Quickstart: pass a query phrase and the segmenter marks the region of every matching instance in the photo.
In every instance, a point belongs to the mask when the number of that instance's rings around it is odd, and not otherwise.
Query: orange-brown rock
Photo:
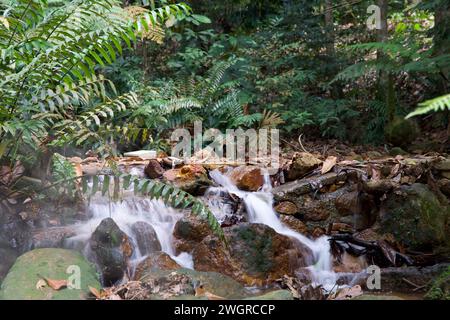
[[[176,270],[182,267],[177,263],[167,254],[163,252],[157,252],[147,257],[141,262],[137,266],[134,277],[135,280],[140,280],[144,275],[145,277],[146,272],[153,270]]]
[[[211,184],[206,171],[203,166],[197,165],[186,165],[178,169],[173,169],[166,171],[163,175],[164,180],[178,188],[183,190],[191,194],[196,196],[200,196],[204,194],[207,189]]]
[[[283,223],[290,228],[295,231],[304,235],[307,235],[308,233],[308,229],[306,225],[303,222],[296,218],[292,216],[282,215],[280,218]]]
[[[298,209],[297,205],[292,202],[288,201],[283,201],[285,202],[281,202],[274,207],[276,208],[274,208],[277,213],[284,215],[293,215],[297,214],[299,210]]]
[[[313,155],[309,153],[302,152],[294,155],[292,162],[287,171],[286,178],[291,181],[301,178],[310,172],[318,167],[322,162],[322,161]]]
[[[232,170],[229,174],[230,179],[234,182],[239,189],[247,191],[257,191],[263,186],[264,182],[264,176],[261,168],[254,166],[241,166]]]
[[[214,236],[207,236],[200,244],[196,246],[193,252],[194,266],[196,270],[203,271],[216,271],[227,275],[239,281],[248,285],[259,285],[271,283],[277,279],[285,275],[293,275],[297,268],[306,265],[306,261],[311,254],[308,250],[292,239],[283,235],[278,234],[271,228],[265,225],[258,224],[243,223],[223,230],[228,244],[228,250],[226,250],[224,244]]]

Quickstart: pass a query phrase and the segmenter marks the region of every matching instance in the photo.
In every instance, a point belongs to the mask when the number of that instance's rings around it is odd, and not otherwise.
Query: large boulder
[[[413,120],[406,120],[402,118],[397,118],[393,121],[386,127],[385,132],[386,140],[395,146],[403,147],[407,147],[417,138],[420,133],[419,127],[417,125]]]
[[[212,234],[212,231],[206,220],[196,217],[192,215],[187,215],[176,222],[173,233],[174,237],[174,245],[176,249],[177,253],[186,252],[191,252],[197,244],[198,244],[206,237]]]
[[[260,167],[253,166],[241,166],[233,169],[229,174],[230,178],[239,189],[246,191],[257,191],[263,186],[264,182],[264,175]]]
[[[393,234],[397,241],[414,250],[431,250],[442,245],[449,247],[450,237],[449,239],[450,205],[441,203],[435,193],[433,193],[427,185],[419,184],[415,184],[411,186],[403,186],[397,191],[389,196],[387,200],[383,203],[380,214],[381,224],[381,231],[384,233],[389,233]]]
[[[156,232],[153,227],[149,224],[142,221],[134,223],[131,227],[131,231],[133,232],[137,247],[139,251],[142,256],[146,256],[150,254],[161,250],[161,245],[157,236]]]
[[[79,300],[86,299],[89,295],[89,287],[100,289],[101,287],[94,267],[78,252],[70,250],[50,248],[33,250],[19,257],[4,280],[1,287],[0,294],[0,299],[13,300]],[[38,289],[36,286],[41,277],[54,280],[66,280],[71,283],[71,277],[76,276],[75,268],[79,268],[80,282],[80,289],[74,288],[63,288],[57,291],[48,286]],[[76,280],[72,283],[76,285]]]
[[[202,196],[206,191],[212,184],[211,180],[209,180],[206,170],[202,166],[198,165],[186,165],[178,169],[174,169],[166,171],[163,176],[165,182],[171,184],[176,187],[182,190],[195,196]]]
[[[310,257],[310,252],[294,240],[283,235],[278,234],[271,228],[262,224],[243,223],[223,230],[228,244],[228,251],[225,247],[224,243],[214,236],[209,236],[203,239],[201,243],[195,247],[193,252],[194,266],[196,270],[203,271],[212,271],[221,272],[232,277],[241,282],[250,285],[261,285],[274,282],[277,279],[285,275],[293,275],[295,271],[298,267],[307,265],[307,258]]]
[[[96,262],[101,272],[104,285],[112,285],[123,278],[126,269],[128,265],[129,260],[133,253],[133,246],[127,235],[123,232],[111,218],[108,218],[103,220],[91,236],[90,243],[90,247]]]

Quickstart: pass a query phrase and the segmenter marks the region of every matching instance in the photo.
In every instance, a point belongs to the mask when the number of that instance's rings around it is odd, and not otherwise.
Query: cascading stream
[[[101,197],[92,199],[88,209],[90,216],[89,220],[76,226],[77,236],[73,237],[69,239],[74,246],[79,245],[86,246],[92,234],[99,225],[103,219],[112,218],[121,230],[127,234],[136,245],[137,240],[132,230],[133,224],[137,222],[145,222],[152,226],[155,231],[163,252],[167,253],[170,257],[183,267],[193,269],[193,263],[192,256],[187,253],[182,253],[177,256],[173,247],[173,230],[177,221],[182,218],[183,214],[178,211],[168,207],[161,201],[152,200],[129,196],[118,202],[113,202],[106,198]],[[135,245],[135,251],[132,258],[134,262],[138,262],[144,258]]]
[[[295,239],[310,249],[313,254],[314,264],[308,268],[311,273],[313,285],[320,285],[326,290],[332,290],[336,285],[337,279],[337,275],[332,269],[332,259],[329,242],[327,237],[322,237],[316,240],[312,240],[282,224],[273,208],[273,196],[271,192],[272,188],[268,174],[265,175],[265,182],[261,192],[245,192],[240,190],[234,185],[230,179],[219,171],[215,170],[210,174],[213,180],[229,193],[235,195],[243,200],[248,214],[249,222],[264,224],[274,229],[277,233],[285,235]],[[215,190],[220,191],[220,188]]]

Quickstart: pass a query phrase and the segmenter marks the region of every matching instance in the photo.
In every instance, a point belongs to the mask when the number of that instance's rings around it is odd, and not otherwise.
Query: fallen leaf
[[[209,299],[207,300],[226,300],[226,298],[215,295],[209,292],[205,292],[205,296]]]
[[[36,284],[36,289],[41,290],[45,287],[47,286],[47,284],[45,280],[44,279],[40,279]]]
[[[345,300],[349,299],[362,295],[363,293],[361,286],[357,285],[356,286],[349,288],[344,288],[336,295],[335,300]]]
[[[67,287],[68,284],[67,280],[55,280],[46,278],[43,280],[45,280],[48,286],[52,288],[52,289],[57,291],[63,288]]]
[[[331,156],[327,158],[323,164],[321,172],[323,174],[330,172],[336,164],[337,162],[337,157],[333,156]]]
[[[99,290],[90,286],[88,287],[91,294],[98,299],[101,299],[102,297],[102,296]]]

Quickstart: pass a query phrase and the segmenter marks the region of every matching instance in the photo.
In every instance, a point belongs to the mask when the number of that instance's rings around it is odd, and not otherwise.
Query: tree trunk
[[[389,72],[380,71],[379,78],[378,95],[381,99],[385,101],[387,112],[388,119],[387,120],[389,124],[394,120],[396,112],[396,104],[395,83],[395,79],[393,74]],[[378,0],[378,5],[380,9],[380,29],[378,30],[377,41],[385,43],[388,41],[388,8],[389,0]],[[380,50],[377,55],[380,60],[384,58],[384,53]]]
[[[325,0],[325,27],[327,34],[327,43],[326,48],[327,54],[330,58],[335,56],[335,39],[334,30],[333,11],[332,0]]]

